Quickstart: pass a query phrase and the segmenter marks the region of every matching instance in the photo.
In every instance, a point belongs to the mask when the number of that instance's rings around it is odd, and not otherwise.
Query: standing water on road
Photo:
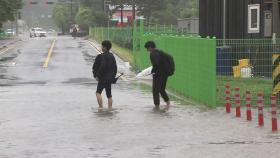
[[[95,157],[120,158],[195,158],[200,157],[219,158],[230,157],[239,158],[252,157],[256,158],[269,157],[279,157],[280,137],[279,133],[271,133],[269,128],[258,128],[256,124],[247,122],[243,119],[233,119],[232,115],[225,114],[224,109],[210,109],[180,99],[172,98],[172,105],[169,111],[153,111],[153,105],[151,88],[138,81],[120,81],[112,88],[114,103],[112,112],[104,111],[98,113],[98,106],[95,97],[96,82],[93,78],[91,72],[92,62],[97,53],[86,40],[78,39],[74,40],[69,37],[59,37],[56,41],[48,68],[41,68],[48,54],[48,50],[52,43],[52,39],[33,39],[23,42],[22,45],[0,56],[0,139],[0,158],[91,158]],[[125,62],[117,59],[119,70],[133,76],[133,73],[128,70]],[[11,66],[13,62],[17,64]]]

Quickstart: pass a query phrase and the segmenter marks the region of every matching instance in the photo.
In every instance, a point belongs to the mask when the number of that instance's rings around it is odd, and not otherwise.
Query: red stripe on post
[[[271,96],[271,107],[272,121],[272,131],[277,131],[278,130],[277,125],[277,117],[276,114],[277,116],[276,107],[277,109],[276,100],[277,99],[276,96]]]
[[[258,122],[259,126],[263,126],[264,124],[263,109],[263,93],[259,93],[257,94],[258,98],[257,102],[258,106]]]
[[[246,104],[247,110],[246,111],[247,121],[251,121],[252,119],[251,104],[251,95],[250,91],[246,91]]]

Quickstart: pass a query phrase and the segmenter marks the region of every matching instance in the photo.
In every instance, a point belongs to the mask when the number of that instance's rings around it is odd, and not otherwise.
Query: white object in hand
[[[137,77],[135,78],[141,78],[151,75],[152,71],[152,67],[153,66],[149,67],[143,70],[135,76]]]

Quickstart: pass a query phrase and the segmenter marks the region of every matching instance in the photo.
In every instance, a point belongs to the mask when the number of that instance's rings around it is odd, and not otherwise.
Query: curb
[[[0,51],[7,49],[9,49],[10,46],[14,45],[18,42],[22,41],[23,40],[16,38],[18,39],[16,39],[9,41],[8,41],[2,45],[0,45]]]
[[[111,49],[111,52],[117,56],[118,56],[118,59],[119,57],[122,61],[127,62],[129,62],[131,65],[131,63],[122,57],[117,53],[115,52],[119,52],[113,49]],[[100,44],[100,43],[93,39],[89,38],[88,40],[94,43],[96,43]]]

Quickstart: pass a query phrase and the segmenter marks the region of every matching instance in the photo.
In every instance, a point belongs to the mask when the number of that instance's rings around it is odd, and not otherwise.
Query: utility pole
[[[17,37],[18,35],[18,20],[19,12],[17,10],[15,13],[15,24],[16,30],[15,31]]]
[[[135,7],[136,3],[135,5],[135,0],[133,0],[132,5],[133,12],[132,21],[134,21],[136,17],[136,5]]]
[[[70,5],[70,13],[71,23],[73,23],[73,0],[71,0]]]
[[[107,39],[110,40],[109,37],[110,39],[110,33],[109,35],[110,31],[109,29],[110,27],[110,8],[111,0],[104,0],[103,3],[103,9],[105,13],[107,13],[108,20],[107,23]]]
[[[226,0],[223,0],[223,40],[227,39],[226,38]]]
[[[280,21],[279,10],[278,0],[273,0],[273,33],[275,37],[280,37],[280,27],[279,29],[280,25]]]

